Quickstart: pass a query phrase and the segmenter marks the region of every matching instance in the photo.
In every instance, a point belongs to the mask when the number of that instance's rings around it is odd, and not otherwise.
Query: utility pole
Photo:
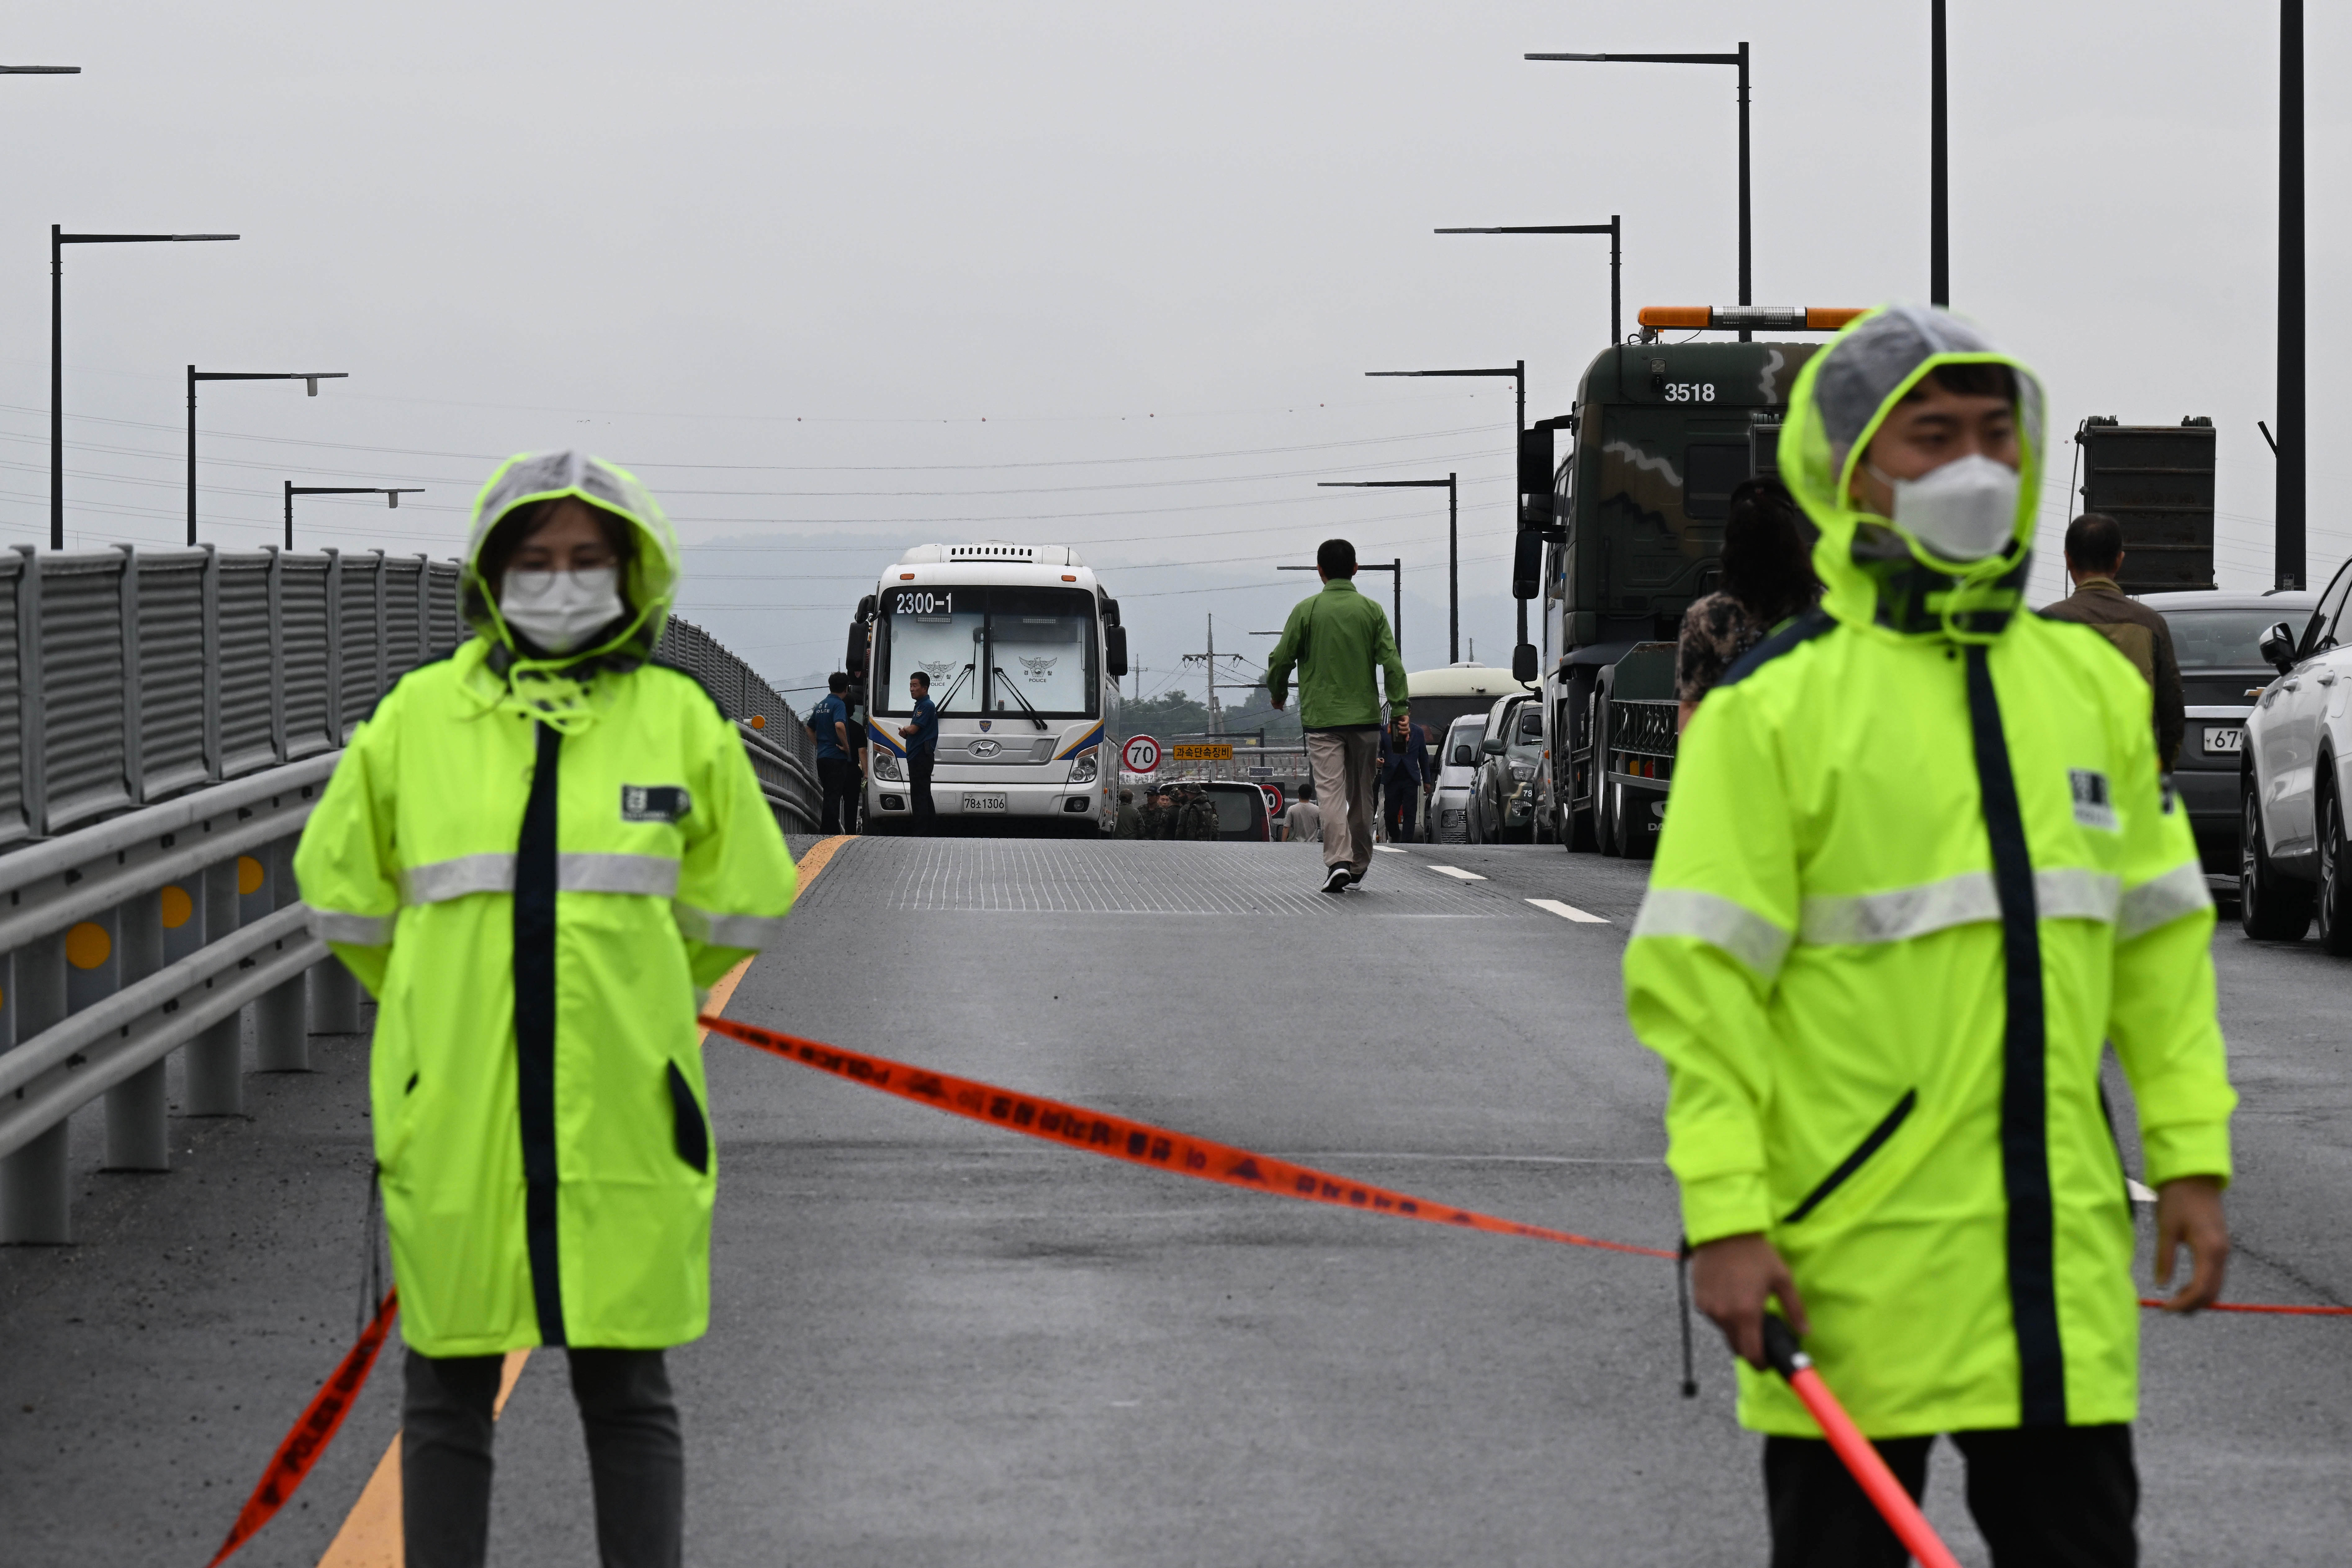
[[[2274,509],[2274,587],[2299,591],[2305,585],[2306,450],[2305,102],[2302,0],[2280,0],[2280,172],[2276,346],[2277,404]]]
[[[1207,614],[1206,650],[1205,653],[1207,675],[1205,685],[1210,732],[1213,736],[1222,732],[1220,711],[1215,695],[1215,655],[1213,643],[1213,612]]]

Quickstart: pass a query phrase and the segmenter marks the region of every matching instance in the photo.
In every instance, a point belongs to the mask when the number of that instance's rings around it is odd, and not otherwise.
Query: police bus
[[[913,818],[906,742],[898,730],[911,720],[910,673],[926,674],[940,731],[930,794],[940,820],[971,829],[1020,824],[1087,837],[1112,831],[1121,733],[1118,681],[1127,671],[1126,645],[1118,605],[1070,548],[990,541],[967,545],[926,544],[908,549],[856,607],[845,668],[866,687],[867,716],[865,807],[869,831],[903,829]]]

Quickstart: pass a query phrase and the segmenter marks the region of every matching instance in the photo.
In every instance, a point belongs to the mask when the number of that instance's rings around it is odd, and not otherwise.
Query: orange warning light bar
[[[1737,306],[1729,307],[1643,307],[1638,311],[1638,324],[1654,331],[1675,329],[1836,331],[1864,312],[1859,308],[1822,308]]]

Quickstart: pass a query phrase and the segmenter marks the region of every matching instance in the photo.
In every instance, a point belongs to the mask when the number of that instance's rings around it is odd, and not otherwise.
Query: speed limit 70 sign
[[[1130,737],[1125,743],[1122,757],[1123,770],[1134,774],[1149,774],[1156,772],[1161,755],[1161,747],[1155,738],[1146,735]]]

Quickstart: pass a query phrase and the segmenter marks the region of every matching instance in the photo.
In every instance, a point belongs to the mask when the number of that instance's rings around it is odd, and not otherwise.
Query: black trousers
[[[1950,1435],[1967,1462],[1967,1503],[1998,1568],[2130,1568],[2137,1563],[2135,1519],[2139,1492],[2128,1425],[1958,1432]],[[1771,1568],[1903,1568],[1911,1559],[1825,1440],[1773,1437],[1765,1440],[1764,1469],[1772,1540]],[[1932,1437],[1911,1437],[1876,1442],[1889,1468],[1916,1500],[1924,1493]]]
[[[931,791],[931,780],[936,757],[934,752],[917,753],[910,751],[907,758],[915,832],[928,834],[937,831],[937,817]]]
[[[818,758],[816,765],[824,797],[820,831],[827,835],[856,831],[858,802],[858,775],[855,761],[845,758]]]
[[[677,1568],[681,1561],[684,1489],[682,1436],[661,1350],[569,1349],[572,1389],[587,1439],[601,1568]],[[493,1407],[503,1356],[430,1357],[406,1352],[401,1448],[405,1568],[480,1568],[486,1554],[492,1474]]]
[[[1408,776],[1384,785],[1386,795],[1384,817],[1389,841],[1394,844],[1415,841],[1416,810],[1421,799],[1421,786]]]

